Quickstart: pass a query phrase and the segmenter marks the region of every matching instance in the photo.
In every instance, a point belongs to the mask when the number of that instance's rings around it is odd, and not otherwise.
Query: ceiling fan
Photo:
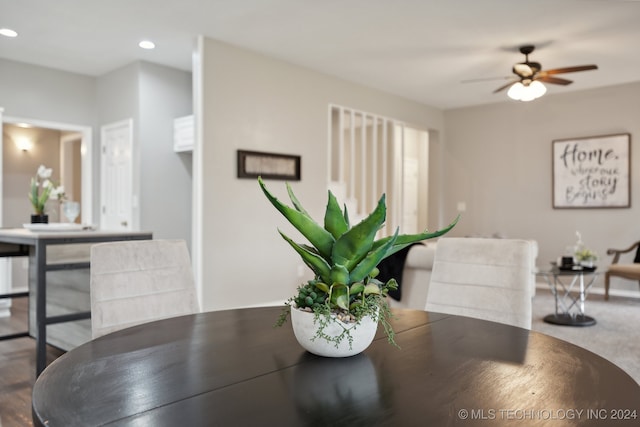
[[[524,101],[529,101],[542,96],[546,91],[546,87],[540,82],[563,85],[572,84],[571,80],[553,76],[559,74],[570,73],[598,69],[596,65],[587,65],[559,68],[548,70],[542,70],[541,63],[529,61],[529,56],[534,50],[536,46],[530,45],[523,45],[518,49],[525,57],[525,61],[515,64],[512,69],[517,78],[502,86],[493,91],[494,94],[510,87],[508,94],[513,99]]]

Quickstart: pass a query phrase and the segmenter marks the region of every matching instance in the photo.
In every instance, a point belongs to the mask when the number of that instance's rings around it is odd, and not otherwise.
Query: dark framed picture
[[[627,208],[631,206],[630,195],[630,148],[630,133],[568,139],[554,140],[552,144],[553,174],[553,208]]]
[[[242,150],[238,150],[237,155],[237,174],[238,178],[256,178],[260,176],[264,179],[272,179],[296,181],[301,179],[301,157],[298,155],[294,155],[271,153]]]

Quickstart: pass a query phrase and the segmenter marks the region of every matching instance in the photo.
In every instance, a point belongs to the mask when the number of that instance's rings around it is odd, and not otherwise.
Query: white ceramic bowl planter
[[[346,357],[358,354],[365,350],[372,342],[377,330],[377,320],[368,316],[363,318],[359,323],[344,323],[332,316],[329,322],[324,328],[323,333],[331,337],[337,337],[344,333],[343,337],[338,344],[316,336],[321,325],[316,321],[314,313],[300,310],[291,306],[291,320],[295,336],[302,347],[314,354],[326,357]]]

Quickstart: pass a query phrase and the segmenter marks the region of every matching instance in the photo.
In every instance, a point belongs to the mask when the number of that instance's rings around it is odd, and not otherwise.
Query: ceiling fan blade
[[[506,80],[511,79],[514,77],[512,76],[504,76],[500,77],[495,77],[479,78],[462,80],[461,83],[471,83],[489,81],[502,80]]]
[[[570,80],[556,77],[546,76],[540,76],[535,78],[535,80],[541,81],[547,83],[563,85],[567,85],[572,83],[572,81]]]
[[[543,71],[544,74],[548,75],[577,72],[581,71],[594,70],[598,68],[597,65],[584,65],[582,66],[577,66],[561,68],[554,69],[548,70]]]
[[[515,80],[513,80],[506,84],[493,91],[493,93],[496,93],[501,91],[509,87],[515,83],[521,80],[517,79]]]

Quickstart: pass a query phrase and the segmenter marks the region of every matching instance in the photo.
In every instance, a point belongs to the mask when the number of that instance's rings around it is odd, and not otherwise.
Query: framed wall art
[[[294,155],[259,152],[255,151],[237,150],[237,174],[238,178],[256,178],[260,176],[264,179],[272,179],[296,181],[301,179],[301,157],[298,155]]]
[[[630,194],[630,133],[557,140],[552,141],[552,166],[553,208],[627,208],[631,207]]]

